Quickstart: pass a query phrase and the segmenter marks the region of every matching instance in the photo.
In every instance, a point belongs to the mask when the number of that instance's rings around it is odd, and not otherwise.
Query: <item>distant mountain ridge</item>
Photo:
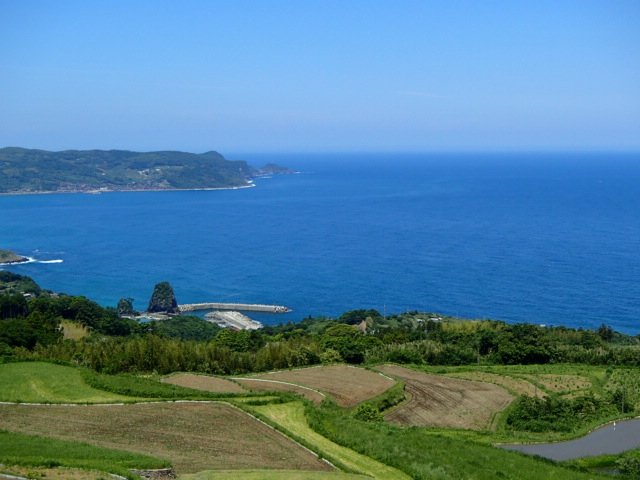
[[[280,173],[292,172],[284,167],[269,165],[264,171],[251,166],[244,161],[229,161],[216,151],[197,154],[174,151],[138,152],[122,150],[70,150],[55,152],[15,147],[0,148],[0,193],[79,192],[128,190],[158,190],[249,187],[251,178],[276,171]]]

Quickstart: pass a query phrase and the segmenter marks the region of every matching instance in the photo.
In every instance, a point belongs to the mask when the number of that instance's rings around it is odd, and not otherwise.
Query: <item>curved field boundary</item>
[[[326,397],[323,393],[308,387],[291,383],[274,380],[255,378],[232,378],[232,379],[253,390],[258,391],[291,391],[299,393],[309,400],[319,405]]]
[[[217,377],[193,374],[177,374],[160,380],[164,383],[168,383],[189,388],[219,393],[247,393],[246,389],[234,382],[226,379]]]
[[[0,406],[0,428],[7,430],[83,442],[106,447],[153,455],[170,460],[178,473],[194,473],[205,470],[224,469],[244,469],[333,470],[332,466],[304,447],[243,410],[224,402],[205,402],[184,401],[180,402],[156,402],[122,405],[83,405],[67,406],[55,405],[33,406],[17,404]]]
[[[356,367],[341,365],[334,365],[274,372],[247,378],[272,379],[307,387],[330,394],[341,407],[353,407],[365,401],[380,395],[395,385],[396,381],[380,373]]]
[[[491,384],[451,378],[419,372],[395,365],[384,365],[376,368],[404,381],[406,385],[406,390],[411,396],[410,400],[386,413],[385,418],[389,421],[405,425],[473,429],[479,430],[490,428],[493,419],[497,413],[505,409],[515,398],[502,388]]]
[[[330,441],[310,428],[305,417],[303,404],[299,402],[292,403],[254,407],[255,411],[263,415],[279,425],[292,435],[303,439],[318,450],[324,456],[328,457],[355,472],[381,480],[410,480],[411,478],[403,472],[359,453]]]

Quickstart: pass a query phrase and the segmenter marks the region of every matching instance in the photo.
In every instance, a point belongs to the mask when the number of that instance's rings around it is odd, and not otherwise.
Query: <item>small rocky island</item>
[[[9,250],[4,250],[0,249],[0,264],[12,264],[25,263],[29,261],[29,259],[21,256]]]

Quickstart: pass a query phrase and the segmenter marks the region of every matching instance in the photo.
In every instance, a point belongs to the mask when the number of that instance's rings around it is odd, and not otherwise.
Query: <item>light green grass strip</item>
[[[301,471],[279,470],[251,470],[247,471],[205,471],[194,474],[187,474],[178,476],[179,480],[371,480],[367,476],[337,472],[323,472]]]
[[[0,364],[0,401],[9,402],[40,403],[106,403],[121,402],[127,400],[131,402],[132,398],[95,389],[86,385],[78,369],[71,367],[39,362],[16,363]]]
[[[381,480],[411,480],[409,476],[398,470],[352,450],[334,443],[312,430],[309,426],[304,415],[304,405],[300,402],[294,402],[286,404],[269,405],[254,407],[255,411],[264,415],[281,426],[293,435],[304,439],[310,444],[315,446],[328,460],[335,459],[351,470]]]

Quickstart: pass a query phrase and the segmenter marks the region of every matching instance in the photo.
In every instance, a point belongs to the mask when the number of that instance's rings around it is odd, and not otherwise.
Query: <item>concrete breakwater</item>
[[[262,324],[236,311],[217,311],[205,315],[206,319],[215,323],[223,327],[229,327],[241,330],[257,330],[262,328]]]
[[[179,305],[180,312],[191,312],[201,310],[220,310],[243,311],[250,311],[272,313],[286,313],[292,311],[288,308],[283,306],[273,305],[249,304],[227,303],[199,303],[195,304],[189,304]]]

